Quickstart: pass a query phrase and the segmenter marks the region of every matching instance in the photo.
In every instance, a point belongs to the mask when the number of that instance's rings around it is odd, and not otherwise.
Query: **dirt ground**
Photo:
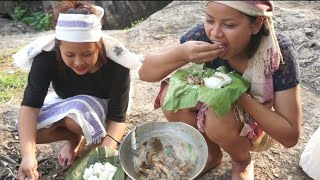
[[[278,145],[263,153],[253,153],[253,159],[256,161],[255,166],[255,178],[260,180],[269,179],[281,179],[296,180],[309,179],[307,175],[302,171],[298,164],[300,156],[309,138],[319,125],[320,111],[320,98],[302,86],[302,103],[304,115],[302,135],[298,145],[292,148],[288,149]],[[0,179],[15,179],[20,160],[18,135],[14,127],[17,117],[20,98],[15,98],[9,102],[0,106]],[[148,83],[135,80],[134,85],[135,90],[134,105],[132,111],[127,120],[128,124],[128,130],[141,123],[149,121],[166,121],[159,110],[153,110],[153,100],[159,86],[159,83]],[[56,156],[63,144],[62,142],[43,145],[37,145],[37,157],[39,164],[39,171],[42,175],[41,179],[64,179],[64,175],[67,171],[60,168],[57,163]],[[199,179],[230,179],[231,173],[231,166],[229,156],[225,154],[225,159],[223,164],[212,170],[207,174]],[[19,92],[16,96],[19,97]]]
[[[303,127],[301,137],[299,143],[293,148],[287,149],[278,144],[269,150],[261,153],[252,153],[252,158],[255,162],[255,179],[260,180],[272,179],[291,180],[306,180],[311,179],[302,170],[299,166],[299,158],[307,142],[318,127],[320,123],[320,95],[306,88],[312,86],[311,84],[302,84],[301,92],[303,112]],[[17,92],[16,96],[8,102],[4,104],[0,104],[0,179],[16,179],[17,172],[20,160],[19,145],[19,140],[15,126],[15,122],[18,116],[18,110],[21,99],[22,92]],[[162,111],[153,109],[153,100],[159,87],[159,83],[148,83],[137,80],[134,80],[134,88],[135,90],[134,103],[131,114],[128,117],[127,132],[140,123],[152,121],[166,121],[161,112]],[[43,145],[37,145],[37,149],[38,169],[41,175],[41,179],[45,180],[52,179],[64,179],[67,170],[63,170],[58,166],[56,156],[63,144],[62,142]],[[39,36],[48,32],[36,34],[21,34],[6,36],[1,36],[2,40],[0,43],[0,53],[7,52],[26,43]],[[230,179],[231,175],[231,168],[230,159],[227,154],[224,154],[224,162],[220,165],[199,179],[221,180]],[[142,44],[137,43],[136,46],[129,48],[134,50],[143,52],[147,51],[155,51],[164,45],[172,43],[175,38],[167,39],[163,36],[159,35],[155,39],[159,41],[148,42]],[[123,32],[114,32],[115,36],[121,38]],[[11,65],[4,69],[0,70],[12,70]]]
[[[319,124],[318,120],[320,116],[320,99],[306,89],[302,88],[302,102],[304,114],[303,130],[301,138],[298,145],[292,148],[288,149],[278,145],[263,153],[253,153],[253,159],[256,161],[255,166],[255,178],[260,180],[271,179],[305,180],[310,179],[301,169],[298,164],[300,156],[311,134],[315,131]],[[19,147],[17,132],[14,127],[14,122],[17,118],[17,106],[6,105],[1,105],[0,112],[0,179],[15,179],[20,160]],[[151,101],[158,88],[158,83],[153,84],[137,81],[135,84],[136,91],[133,111],[128,118],[128,130],[141,123],[151,121],[165,121],[160,111],[152,109],[153,105]],[[64,179],[65,171],[59,167],[56,160],[56,156],[63,144],[62,142],[43,145],[37,145],[37,157],[39,164],[39,170],[43,180],[50,179]],[[231,173],[231,167],[230,160],[227,154],[224,154],[225,161],[219,166],[199,179],[230,179]]]

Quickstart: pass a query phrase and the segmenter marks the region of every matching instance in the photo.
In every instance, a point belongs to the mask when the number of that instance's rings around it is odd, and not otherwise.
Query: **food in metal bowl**
[[[121,165],[126,174],[132,179],[152,180],[183,179],[194,179],[200,174],[206,163],[208,155],[207,145],[204,138],[198,130],[187,124],[179,122],[148,122],[138,126],[127,134],[120,146],[119,151],[119,157]]]
[[[148,180],[171,179],[188,179],[195,168],[191,161],[192,160],[183,160],[178,157],[173,144],[169,144],[163,145],[160,139],[156,137],[151,138],[140,146],[138,152],[138,156],[139,157],[135,158],[134,165],[135,170],[141,180]],[[179,144],[187,148],[184,150],[188,150],[188,145]]]

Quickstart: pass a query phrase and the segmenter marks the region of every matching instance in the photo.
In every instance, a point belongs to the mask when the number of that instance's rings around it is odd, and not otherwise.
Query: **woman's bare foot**
[[[232,161],[232,180],[254,180],[254,161],[243,163],[239,163]]]
[[[67,168],[75,161],[80,145],[82,140],[83,140],[83,136],[80,136],[80,137],[70,141],[70,140],[67,141],[64,147],[63,147],[58,155],[58,161],[61,166]]]

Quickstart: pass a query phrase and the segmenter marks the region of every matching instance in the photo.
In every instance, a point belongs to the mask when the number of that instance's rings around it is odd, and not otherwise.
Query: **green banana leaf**
[[[92,149],[84,156],[78,159],[75,163],[70,169],[67,175],[66,179],[69,180],[83,180],[83,176],[85,169],[89,167],[91,164],[95,164],[97,162],[103,163],[108,162],[113,165],[117,167],[117,170],[113,178],[113,180],[124,180],[125,178],[125,174],[119,161],[118,154],[116,150],[113,150],[107,147],[97,147]]]
[[[232,105],[239,97],[243,93],[247,91],[250,86],[249,82],[243,78],[238,74],[234,72],[229,72],[225,66],[222,66],[216,69],[205,68],[205,64],[195,64],[187,68],[178,70],[174,73],[170,79],[168,90],[165,98],[163,108],[166,110],[170,110],[175,112],[180,109],[195,107],[198,101],[202,102],[206,104],[210,107],[221,117],[226,113],[230,111]],[[186,78],[190,75],[203,78],[212,76],[216,71],[224,73],[228,75],[232,79],[232,83],[222,88],[213,89],[206,87],[202,85],[191,85],[187,83]]]

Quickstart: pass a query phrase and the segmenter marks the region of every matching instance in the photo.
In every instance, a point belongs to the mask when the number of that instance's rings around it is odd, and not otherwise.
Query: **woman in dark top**
[[[84,138],[87,145],[101,145],[116,149],[125,132],[125,120],[129,97],[130,82],[129,69],[115,62],[115,59],[120,60],[126,57],[130,57],[130,63],[135,60],[133,55],[122,46],[115,45],[108,49],[105,48],[113,42],[111,37],[105,42],[106,35],[101,34],[101,18],[103,14],[103,8],[84,2],[71,1],[62,3],[56,8],[54,21],[55,29],[55,38],[41,49],[46,49],[50,44],[54,43],[52,50],[39,52],[33,59],[32,64],[19,114],[18,128],[21,146],[22,159],[19,170],[18,177],[22,180],[26,178],[33,179],[38,179],[37,164],[35,152],[37,143],[47,143],[64,140],[68,141],[59,154],[58,159],[61,166],[68,166],[74,162],[80,143]],[[46,98],[50,82],[58,98]],[[28,45],[27,57],[33,53],[34,47]]]
[[[299,140],[302,117],[300,95],[300,79],[296,51],[290,39],[280,34],[275,34],[272,21],[273,6],[271,1],[207,1],[205,22],[193,28],[183,36],[177,44],[159,53],[149,55],[145,57],[144,63],[139,71],[140,79],[146,81],[153,82],[162,80],[172,72],[189,63],[205,63],[208,68],[215,68],[226,65],[230,70],[237,72],[250,83],[250,90],[242,94],[233,106],[230,112],[221,117],[217,115],[213,109],[200,101],[194,108],[181,109],[175,112],[163,110],[164,114],[169,121],[182,121],[200,129],[207,142],[209,154],[206,166],[203,171],[204,173],[221,163],[223,157],[221,148],[230,155],[232,162],[232,180],[250,180],[254,178],[253,165],[249,151],[263,151],[271,147],[277,142],[288,148],[295,146]],[[155,108],[162,106],[170,83],[166,80],[161,82],[161,88],[155,103]]]

